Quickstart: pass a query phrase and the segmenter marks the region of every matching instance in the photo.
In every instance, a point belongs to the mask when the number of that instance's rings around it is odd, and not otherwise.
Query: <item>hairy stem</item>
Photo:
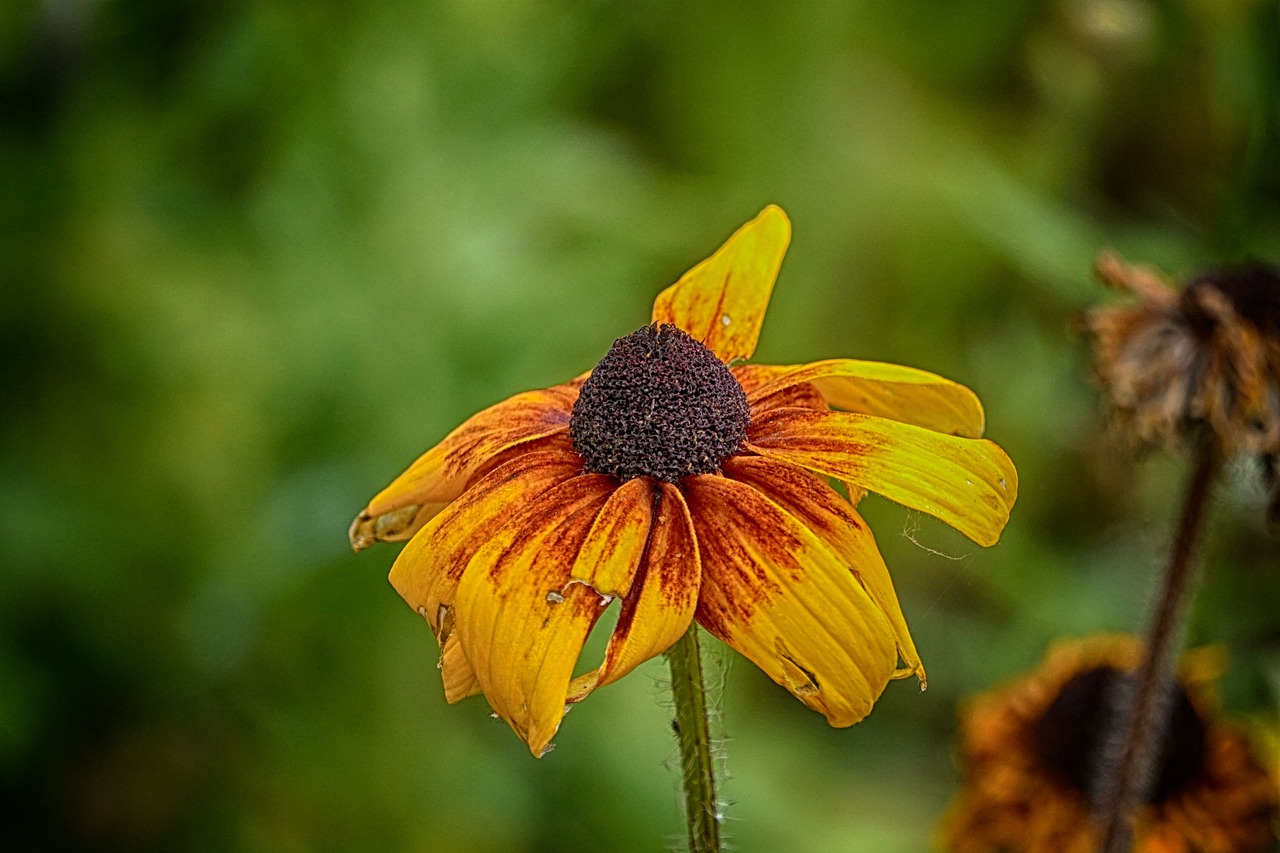
[[[675,714],[673,725],[679,745],[690,853],[718,853],[721,849],[719,806],[716,793],[717,784],[709,725],[707,697],[695,624],[665,653],[670,667]]]
[[[1133,849],[1135,813],[1152,786],[1157,746],[1166,734],[1171,703],[1174,663],[1195,577],[1194,549],[1201,530],[1219,461],[1211,442],[1205,440],[1198,450],[1171,551],[1168,567],[1163,577],[1155,612],[1148,628],[1142,661],[1135,675],[1134,689],[1120,699],[1117,736],[1112,742],[1111,755],[1105,757],[1096,800],[1104,833],[1104,853],[1128,853]]]

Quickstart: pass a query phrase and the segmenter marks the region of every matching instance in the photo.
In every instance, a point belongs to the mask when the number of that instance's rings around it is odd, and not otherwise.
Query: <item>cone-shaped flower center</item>
[[[729,370],[709,349],[675,326],[652,324],[616,341],[581,389],[572,413],[570,431],[574,446],[591,472],[611,474],[625,481],[642,475],[673,483],[688,475],[711,473],[742,445],[749,422],[749,410],[744,390]]]
[[[1114,668],[1105,666],[1083,672],[1068,682],[1037,724],[1035,731],[1036,748],[1042,760],[1080,791],[1089,795],[1095,785],[1103,750],[1112,737],[1117,719],[1116,703],[1125,691],[1134,689],[1132,677]],[[1173,713],[1156,757],[1154,779],[1146,798],[1149,803],[1160,802],[1179,791],[1201,771],[1205,756],[1205,726],[1182,687],[1178,684],[1173,700]]]

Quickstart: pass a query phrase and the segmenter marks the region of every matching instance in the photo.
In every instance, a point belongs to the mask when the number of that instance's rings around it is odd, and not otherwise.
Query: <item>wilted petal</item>
[[[910,633],[889,573],[869,527],[848,501],[808,471],[798,467],[762,457],[742,457],[726,460],[723,470],[727,477],[752,486],[801,522],[821,539],[843,562],[886,616],[893,627],[899,657],[904,666],[894,676],[916,675],[924,683],[924,669]]]
[[[573,453],[540,451],[522,455],[499,467],[475,484],[427,524],[401,551],[390,572],[390,582],[408,604],[425,617],[442,644],[448,640],[453,627],[452,608],[456,588],[470,559],[518,512],[547,490],[581,473],[581,460]]]
[[[599,512],[617,483],[607,475],[583,474],[545,491],[521,512],[517,510],[508,523],[477,552],[466,569],[456,591],[454,631],[492,707],[528,745],[535,757],[541,755],[560,724],[572,671],[591,628],[609,601],[582,583],[570,583],[570,570]]]
[[[707,346],[725,363],[750,356],[754,351],[773,286],[790,240],[791,230],[789,220],[780,208],[770,205],[733,235],[711,256],[690,270],[676,283],[660,293],[654,303],[653,322],[676,325]]]
[[[702,583],[696,618],[702,626],[747,657],[809,707],[822,713],[833,726],[848,726],[865,717],[894,672],[896,661],[893,626],[844,564],[805,524],[749,485],[711,474],[687,477],[683,484],[697,536],[702,567]]]
[[[580,383],[574,382],[550,388],[520,393],[471,417],[423,455],[372,500],[354,521],[349,532],[352,548],[360,550],[378,541],[399,541],[409,538],[446,505],[461,494],[470,480],[500,453],[519,444],[567,430]]]
[[[775,396],[793,393],[796,385],[813,384],[831,407],[907,423],[944,433],[974,438],[980,437],[984,429],[984,412],[978,397],[967,387],[922,370],[886,363],[845,359],[834,359],[798,366],[765,368],[774,372],[773,377],[749,391],[749,398],[754,414],[783,405],[773,400]]]
[[[979,544],[988,547],[998,541],[1017,496],[1017,471],[1002,449],[990,441],[954,437],[896,421],[847,412],[821,412],[794,408],[773,410],[753,422],[748,434],[748,447],[765,456],[795,464],[882,495],[901,504],[939,518]]]
[[[678,489],[670,483],[657,483],[660,497],[655,510],[647,549],[629,595],[624,599],[617,624],[608,645],[603,666],[575,680],[570,687],[568,702],[579,701],[595,689],[617,680],[645,661],[667,650],[689,627],[697,605],[700,577],[698,546],[688,509]]]

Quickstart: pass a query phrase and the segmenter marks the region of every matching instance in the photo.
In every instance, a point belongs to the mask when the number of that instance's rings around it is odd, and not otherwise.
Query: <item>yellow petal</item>
[[[358,551],[378,541],[399,541],[409,538],[446,505],[461,494],[469,481],[500,453],[519,444],[557,433],[567,433],[570,415],[578,394],[578,382],[518,394],[471,417],[418,459],[369,503],[352,524],[349,534],[352,547]]]
[[[757,390],[773,382],[792,368],[766,365],[744,364],[732,367],[731,371],[748,396],[751,414],[753,418],[775,408],[788,407],[799,407],[825,410],[829,408],[827,401],[813,384],[803,383],[790,384],[762,397],[756,394]]]
[[[571,581],[585,583],[602,596],[623,597],[629,591],[649,535],[653,504],[653,481],[646,477],[639,477],[626,482],[615,490],[599,513],[571,571]]]
[[[608,645],[603,666],[574,680],[569,689],[569,702],[578,702],[595,689],[618,680],[642,663],[667,650],[689,627],[696,608],[700,583],[700,569],[697,543],[688,509],[678,489],[669,483],[658,483],[659,496],[647,549],[630,593],[623,601],[617,624]]]
[[[832,726],[848,726],[865,717],[893,674],[897,658],[892,627],[885,615],[842,562],[806,525],[749,485],[715,475],[696,475],[683,482],[697,536],[702,567],[702,582],[696,618],[701,625],[752,661],[809,707],[823,714]]]
[[[725,461],[723,469],[726,476],[752,486],[797,519],[820,538],[842,561],[885,615],[893,627],[899,658],[904,666],[894,676],[916,675],[924,683],[925,672],[910,633],[889,573],[868,525],[847,501],[827,485],[804,469],[761,457],[735,457]]]
[[[812,383],[832,407],[907,423],[944,433],[974,438],[982,436],[985,422],[982,405],[976,395],[967,387],[922,370],[886,363],[845,359],[835,359],[797,366],[764,368],[776,372],[771,380],[760,385],[750,392],[749,400],[755,413],[770,403],[773,396],[786,393],[801,383]],[[778,408],[775,403],[766,408]]]
[[[449,638],[454,624],[452,610],[455,592],[463,572],[475,553],[497,533],[515,513],[552,487],[581,473],[581,461],[574,453],[539,451],[519,456],[484,477],[427,524],[402,550],[391,570],[389,580],[406,602],[426,619],[443,645]]]
[[[660,293],[654,304],[653,322],[676,325],[707,346],[725,363],[750,356],[754,351],[773,286],[790,240],[791,226],[784,212],[771,204],[733,235],[711,256],[690,270],[676,283]]]
[[[820,412],[794,408],[770,411],[752,423],[748,435],[748,447],[765,456],[795,464],[824,475],[838,478],[940,519],[984,547],[997,543],[1017,496],[1017,471],[1002,449],[990,441],[954,437],[892,420],[845,412]]]
[[[617,483],[606,475],[584,474],[547,490],[514,516],[470,561],[458,586],[454,612],[455,633],[491,706],[528,745],[534,756],[541,756],[560,725],[572,671],[589,631],[609,600],[582,584],[570,583],[570,569],[598,513]]]
[[[452,635],[445,643],[441,653],[440,666],[446,701],[451,704],[481,692],[480,684],[456,637]]]

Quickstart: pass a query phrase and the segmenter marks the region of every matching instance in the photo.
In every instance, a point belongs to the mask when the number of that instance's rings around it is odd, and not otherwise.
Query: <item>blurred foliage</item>
[[[1002,544],[988,552],[873,496],[866,503],[930,672],[928,693],[893,683],[869,721],[837,732],[732,654],[721,709],[728,738],[730,832],[738,850],[919,852],[956,783],[950,743],[961,698],[1034,663],[1052,636],[1140,626],[1185,466],[1177,459],[1133,460],[1106,435],[1083,344],[1066,331],[1072,313],[1105,295],[1089,278],[1091,256],[1104,245],[1178,273],[1247,255],[1280,259],[1280,11],[1262,0],[979,0],[975,2],[436,0],[334,3],[281,0],[13,0],[0,6],[0,369],[6,401],[0,429],[0,767],[7,850],[655,850],[681,836],[660,660],[574,709],[551,756],[536,762],[479,699],[444,706],[430,634],[383,580],[395,549],[349,554],[345,526],[374,491],[466,415],[517,391],[559,382],[595,363],[612,339],[646,323],[652,297],[770,200],[790,211],[796,231],[756,358],[779,364],[845,355],[919,365],[970,384],[988,405],[989,432],[1020,465],[1022,495]],[[1231,712],[1274,720],[1280,691],[1280,544],[1261,529],[1262,492],[1243,463],[1218,501],[1192,641],[1226,643],[1234,659],[1223,700]]]

